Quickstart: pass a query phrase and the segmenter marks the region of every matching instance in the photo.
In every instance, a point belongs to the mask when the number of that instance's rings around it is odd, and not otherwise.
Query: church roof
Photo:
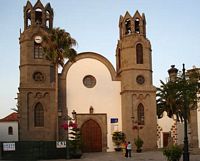
[[[5,122],[18,121],[18,113],[14,112],[9,115],[1,119],[0,118],[0,122]]]

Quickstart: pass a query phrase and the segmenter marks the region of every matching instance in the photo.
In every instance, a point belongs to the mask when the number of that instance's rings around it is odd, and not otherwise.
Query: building
[[[1,142],[12,141],[18,141],[18,118],[17,113],[14,112],[4,118],[0,119],[0,130],[1,128],[0,136],[0,140]]]
[[[87,152],[94,151],[113,151],[112,134],[115,130],[123,131],[126,135],[128,140],[132,142],[137,136],[137,132],[132,128],[135,124],[143,127],[140,131],[140,136],[144,141],[143,149],[152,149],[156,148],[156,90],[152,83],[152,53],[150,41],[146,38],[146,23],[145,16],[137,11],[132,17],[127,11],[124,16],[120,16],[119,27],[120,34],[116,50],[116,70],[113,66],[105,57],[98,53],[90,52],[79,53],[75,59],[75,62],[67,62],[62,71],[58,76],[58,89],[56,89],[55,82],[57,77],[54,77],[54,67],[52,63],[44,58],[41,44],[43,35],[53,28],[53,10],[49,3],[45,6],[38,0],[34,6],[28,0],[24,10],[24,29],[20,36],[19,42],[20,44],[20,80],[18,101],[20,118],[20,140],[62,140],[66,138],[65,131],[60,127],[67,115],[72,116],[72,112],[76,114],[76,120],[81,130],[84,148],[82,149]]]

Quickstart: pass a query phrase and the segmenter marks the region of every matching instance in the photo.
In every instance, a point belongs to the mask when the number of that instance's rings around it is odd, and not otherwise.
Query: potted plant
[[[142,151],[142,147],[144,142],[143,141],[139,136],[135,139],[134,138],[134,143],[136,146],[136,150],[138,153]]]
[[[117,131],[113,133],[112,136],[112,141],[114,142],[115,146],[116,146],[115,151],[121,151],[121,144],[125,141],[125,137],[126,138],[124,133],[121,131]]]
[[[179,161],[181,157],[182,153],[182,148],[180,146],[176,145],[173,145],[169,147],[164,149],[163,151],[163,155],[165,155],[168,161]]]

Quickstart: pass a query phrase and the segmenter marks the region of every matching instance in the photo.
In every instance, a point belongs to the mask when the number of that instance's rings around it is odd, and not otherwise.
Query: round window
[[[37,82],[39,82],[44,81],[45,77],[44,76],[41,72],[35,72],[33,75],[33,79]]]
[[[83,78],[83,82],[84,86],[88,88],[92,88],[96,85],[96,81],[95,77],[91,75],[88,75]]]

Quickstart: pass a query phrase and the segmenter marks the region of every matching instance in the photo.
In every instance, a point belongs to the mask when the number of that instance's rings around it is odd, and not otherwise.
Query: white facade
[[[99,60],[92,58],[84,58],[77,61],[70,66],[69,70],[66,77],[66,91],[67,95],[66,96],[67,102],[68,114],[71,114],[73,110],[74,110],[80,114],[89,113],[90,106],[94,108],[94,113],[107,113],[107,141],[108,151],[113,151],[112,133],[117,130],[121,131],[122,127],[121,122],[121,100],[120,91],[121,87],[120,81],[113,81],[112,76],[109,70],[106,65]],[[92,75],[96,80],[96,85],[92,88],[88,88],[84,86],[83,82],[83,78],[88,75]],[[118,123],[111,124],[111,118],[118,118]]]
[[[1,142],[10,141],[18,141],[18,122],[16,121],[10,121],[6,122],[0,122],[0,140]],[[12,132],[10,131],[9,133],[9,127],[11,131],[11,127],[12,128]]]
[[[157,120],[157,144],[158,148],[163,148],[164,146],[164,142],[167,141],[169,143],[174,143],[179,144],[177,145],[183,144],[183,130],[184,124],[182,123],[177,122],[176,120],[167,116],[167,112],[164,111],[163,113],[163,117]],[[169,138],[164,138],[164,135],[169,135]],[[165,140],[166,139],[168,140]]]

